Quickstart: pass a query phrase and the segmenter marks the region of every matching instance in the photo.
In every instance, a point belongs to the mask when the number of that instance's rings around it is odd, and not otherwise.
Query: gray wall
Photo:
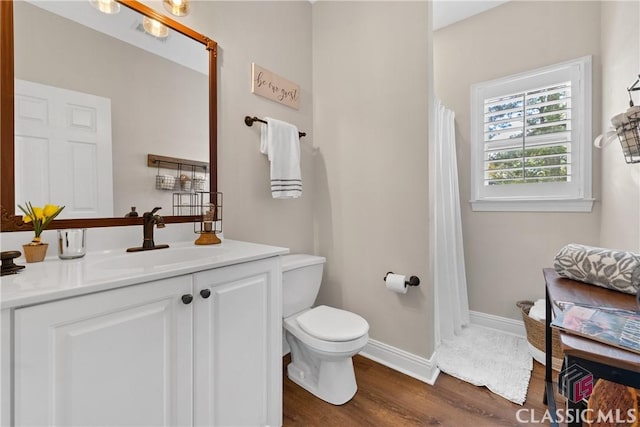
[[[432,289],[429,279],[428,190],[428,66],[428,6],[426,2],[322,2],[313,5],[313,76],[315,145],[318,149],[315,168],[314,223],[316,251],[329,259],[318,302],[344,308],[365,316],[371,327],[371,338],[423,357],[431,356],[433,332],[431,297]],[[382,279],[388,271],[421,277],[422,285],[403,296],[386,291]]]
[[[212,1],[193,3],[191,13],[185,17],[176,19],[217,41],[219,45],[218,54],[218,174],[219,190],[224,193],[223,229],[226,238],[291,247],[292,252],[313,252],[314,223],[313,219],[315,168],[316,159],[312,111],[311,4],[303,1],[261,2]],[[303,194],[299,199],[275,200],[270,197],[269,161],[259,150],[260,126],[247,127],[242,120],[246,115],[277,118],[297,125],[300,130],[307,132],[307,137],[301,138]],[[252,61],[301,86],[300,110],[295,110],[251,93],[251,65]],[[163,13],[163,7],[156,2],[145,1]]]
[[[634,81],[640,71],[640,3],[636,1],[607,1],[602,3],[601,25],[602,33],[601,45],[602,53],[602,116],[600,133],[611,126],[611,117],[626,110],[628,106],[628,96],[626,90]],[[640,164],[626,164],[620,145],[616,140],[602,150],[602,194],[601,237],[600,246],[640,252]],[[635,105],[640,105],[640,92],[634,92],[633,97]]]
[[[470,85],[476,83],[588,55],[593,55],[593,134],[599,134],[600,103],[600,2],[546,1],[513,1],[434,32],[435,92],[447,106],[455,111],[458,165],[469,301],[471,310],[517,319],[522,318],[514,302],[524,299],[544,298],[544,284],[541,269],[552,265],[554,255],[565,245],[572,242],[598,246],[600,222],[600,202],[596,203],[592,213],[477,212],[472,212],[470,205]],[[599,200],[599,153],[594,151],[593,173],[594,193]]]

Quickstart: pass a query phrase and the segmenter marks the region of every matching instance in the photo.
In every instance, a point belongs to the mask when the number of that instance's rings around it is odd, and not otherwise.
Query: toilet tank
[[[283,290],[282,294],[283,298],[283,319],[296,313],[311,307],[315,301],[320,287],[323,269],[326,259],[324,257],[302,254],[282,255],[282,267],[283,273],[282,282]]]

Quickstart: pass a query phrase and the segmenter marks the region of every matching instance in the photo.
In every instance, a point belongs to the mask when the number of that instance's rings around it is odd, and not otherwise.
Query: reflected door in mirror
[[[113,197],[111,147],[111,104],[110,99],[16,79],[15,84],[15,159],[16,169],[15,178],[16,204],[23,204],[28,201],[37,206],[52,203],[66,207],[59,218],[97,218],[113,216]]]

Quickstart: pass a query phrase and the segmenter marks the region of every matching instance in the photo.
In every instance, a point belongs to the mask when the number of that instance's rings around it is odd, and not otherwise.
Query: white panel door
[[[92,218],[113,216],[112,142],[111,137],[111,107],[109,99],[83,93],[16,79],[15,84],[15,155],[16,205],[30,201],[35,205],[41,206],[47,203],[52,203],[66,206],[59,218]]]
[[[183,304],[181,295],[192,293],[192,276],[183,276],[19,309],[15,311],[14,423],[19,426],[182,426],[192,425],[193,403],[193,304]]]
[[[250,426],[281,425],[282,392],[281,331],[281,274],[278,257],[194,274],[194,288],[198,302],[195,307],[195,425],[200,426]],[[206,299],[199,293],[203,290],[211,290],[211,295]]]

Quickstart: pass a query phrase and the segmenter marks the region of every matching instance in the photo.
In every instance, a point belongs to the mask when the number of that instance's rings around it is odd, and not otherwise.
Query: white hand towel
[[[544,321],[546,317],[546,303],[545,299],[538,299],[531,308],[529,312],[529,317],[539,321]]]
[[[299,198],[302,194],[302,185],[300,163],[300,151],[299,136],[297,127],[286,122],[266,117],[265,120],[268,124],[262,124],[260,151],[268,156],[270,163],[270,173],[272,197],[280,199],[291,198]]]

